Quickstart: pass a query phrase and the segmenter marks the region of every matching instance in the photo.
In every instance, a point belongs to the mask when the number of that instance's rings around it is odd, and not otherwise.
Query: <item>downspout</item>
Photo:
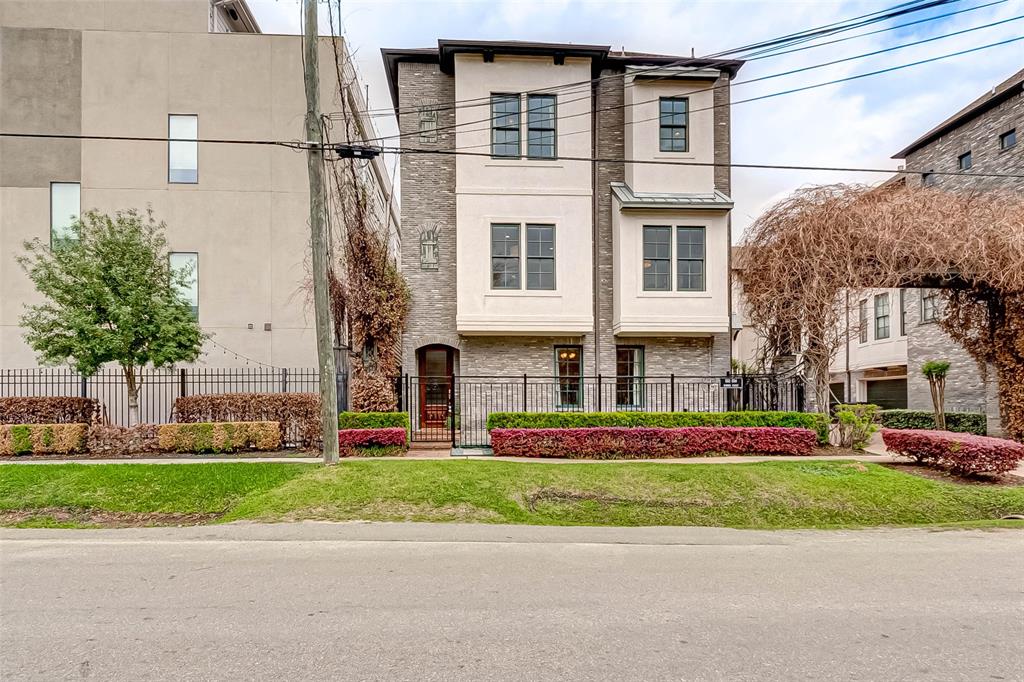
[[[598,240],[599,236],[598,226],[599,221],[598,182],[598,148],[598,117],[597,110],[599,81],[592,79],[591,114],[591,139],[592,149],[591,153],[592,181],[592,280],[593,295],[594,365],[596,375],[601,373],[600,354],[600,309],[599,244]]]

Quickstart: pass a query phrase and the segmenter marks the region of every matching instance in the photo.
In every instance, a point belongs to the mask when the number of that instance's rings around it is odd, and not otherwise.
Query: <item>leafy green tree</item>
[[[951,365],[948,361],[932,360],[924,363],[921,367],[921,372],[928,380],[935,413],[935,425],[938,430],[946,430],[944,403],[945,380]]]
[[[139,394],[144,366],[160,367],[197,360],[205,338],[189,305],[180,294],[188,285],[192,272],[171,269],[164,222],[156,222],[150,210],[143,217],[135,209],[108,215],[90,210],[72,226],[72,236],[49,247],[38,239],[24,243],[25,253],[17,259],[45,300],[43,304],[28,306],[21,320],[26,340],[44,364],[68,363],[84,375],[93,375],[104,363],[119,363],[126,381],[131,423],[140,423]]]

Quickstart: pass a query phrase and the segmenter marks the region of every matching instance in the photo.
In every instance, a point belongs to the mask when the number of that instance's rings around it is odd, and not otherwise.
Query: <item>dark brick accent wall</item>
[[[727,164],[731,162],[731,127],[730,82],[728,74],[724,73],[716,80],[713,100],[714,110],[714,159],[716,164]],[[731,192],[731,167],[727,165],[716,165],[714,175],[714,182],[715,188],[729,196]]]

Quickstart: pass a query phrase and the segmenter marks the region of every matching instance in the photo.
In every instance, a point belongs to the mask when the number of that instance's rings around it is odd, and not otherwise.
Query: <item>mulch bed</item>
[[[1024,478],[1010,474],[994,475],[963,476],[947,471],[912,463],[879,463],[883,466],[905,473],[933,480],[949,483],[984,486],[988,487],[995,486],[1015,487],[1024,486]]]

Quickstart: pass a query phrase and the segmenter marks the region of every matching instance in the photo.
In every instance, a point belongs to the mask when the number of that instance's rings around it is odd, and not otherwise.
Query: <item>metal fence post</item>
[[[84,374],[80,380],[80,397],[84,398],[88,397],[88,385],[87,383],[88,379]]]
[[[673,372],[670,376],[670,412],[675,412],[675,376]]]
[[[602,375],[599,373],[597,376],[597,411],[600,412],[602,411]]]
[[[456,406],[457,402],[456,385],[456,377],[453,372],[450,376],[450,384],[451,388],[450,393],[451,404],[450,413],[451,435],[451,444],[454,449],[457,445],[456,440]]]
[[[288,391],[288,368],[281,368],[281,392],[284,393]]]
[[[187,394],[187,369],[181,368],[179,371],[179,397],[185,397]]]
[[[523,406],[522,410],[524,413],[528,411],[528,377],[525,372],[523,375],[523,390],[522,394],[523,400]]]

